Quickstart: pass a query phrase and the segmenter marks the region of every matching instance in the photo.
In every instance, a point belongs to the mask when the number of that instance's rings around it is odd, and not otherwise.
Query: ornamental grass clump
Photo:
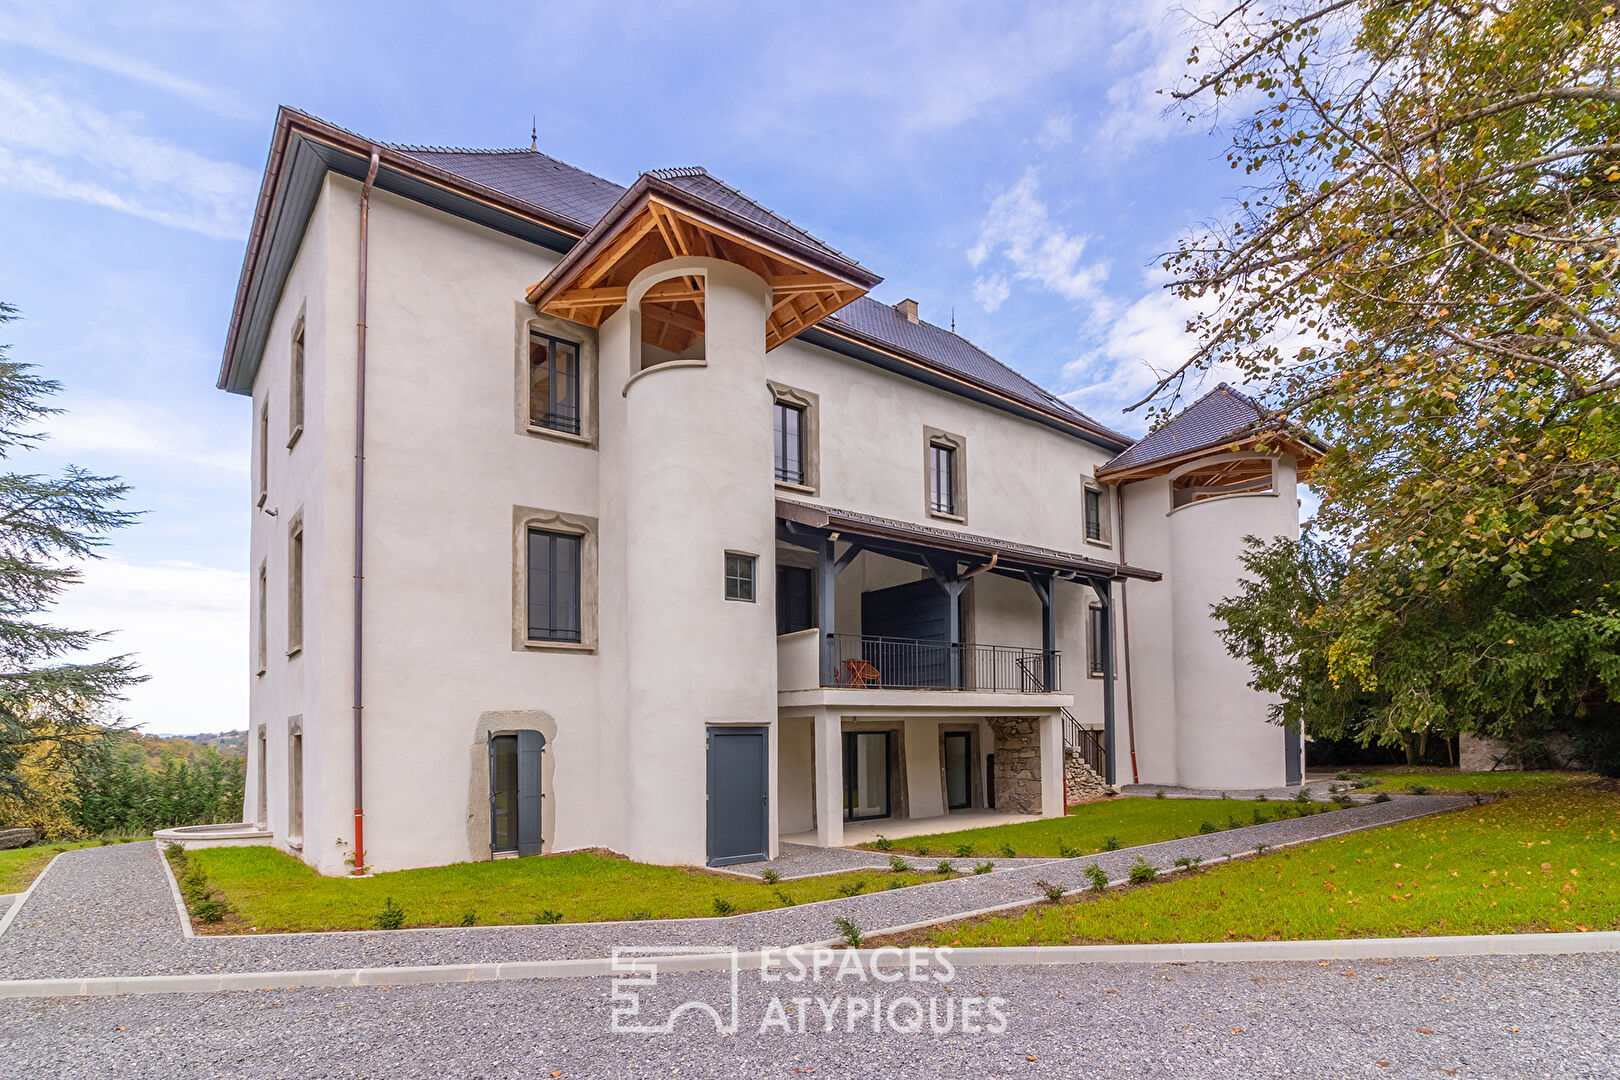
[[[1158,870],[1139,855],[1137,862],[1129,870],[1129,882],[1134,885],[1144,884],[1153,881],[1157,875]]]

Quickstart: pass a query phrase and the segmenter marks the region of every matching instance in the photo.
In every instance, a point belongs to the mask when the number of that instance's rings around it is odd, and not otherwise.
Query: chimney
[[[905,316],[908,321],[914,324],[919,323],[918,302],[913,299],[908,298],[896,303],[895,308]]]

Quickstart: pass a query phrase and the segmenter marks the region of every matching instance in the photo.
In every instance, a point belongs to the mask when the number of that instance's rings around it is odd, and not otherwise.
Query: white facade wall
[[[765,285],[740,266],[706,261],[655,266],[636,289],[677,268],[708,278],[706,367],[671,367],[640,374],[633,302],[595,331],[579,327],[589,416],[579,441],[525,431],[529,308],[522,295],[556,263],[555,253],[378,190],[371,202],[366,482],[365,721],[366,861],[380,870],[489,858],[486,741],[489,732],[532,727],[546,735],[546,850],[605,846],[648,861],[702,863],[705,837],[703,728],[712,723],[753,723],[771,728],[772,835],[810,828],[813,728],[808,720],[776,721],[773,498],[787,498],[1117,560],[1120,525],[1127,526],[1129,563],[1166,572],[1166,583],[1130,583],[1136,737],[1145,782],[1202,776],[1179,752],[1180,651],[1199,639],[1192,614],[1231,579],[1231,546],[1174,548],[1175,518],[1211,517],[1207,538],[1289,527],[1293,480],[1257,525],[1252,498],[1167,515],[1168,484],[1160,479],[1126,486],[1126,516],[1105,544],[1085,541],[1082,491],[1108,452],[1037,424],[797,341],[764,353]],[[251,724],[266,733],[269,826],[287,848],[286,753],[289,717],[303,717],[304,859],[325,873],[341,873],[353,834],[350,684],[355,327],[359,184],[329,175],[280,302],[254,388],[254,408],[271,403],[270,514],[253,510],[251,575],[269,565],[267,672],[252,676]],[[595,560],[581,598],[594,612],[594,638],[576,646],[525,646],[516,630],[520,516],[533,510],[591,523]],[[819,487],[814,494],[775,490],[770,476],[770,379],[817,396]],[[967,629],[976,643],[1040,646],[1040,605],[1028,584],[986,573],[969,586]],[[1083,724],[1102,724],[1102,680],[1086,676],[1086,587],[1059,583],[1057,632],[1066,689]],[[925,427],[949,432],[965,441],[967,520],[955,525],[926,513]],[[921,578],[921,568],[864,553],[837,582],[838,631],[859,632],[860,592]],[[911,815],[943,812],[936,720],[907,720]],[[287,527],[301,512],[306,536],[304,649],[285,656]],[[304,431],[290,451],[285,443],[290,334],[301,311],[305,321],[307,405]],[[726,549],[757,556],[758,603],[724,601],[722,573]],[[1120,779],[1128,782],[1124,670],[1118,700]],[[1231,724],[1264,712],[1246,688],[1231,701]],[[1242,688],[1205,648],[1191,662]],[[247,817],[258,805],[258,761],[248,762]],[[1180,579],[1205,582],[1184,601],[1171,595]],[[1228,768],[1235,747],[1206,746]],[[1266,759],[1281,770],[1281,740]]]

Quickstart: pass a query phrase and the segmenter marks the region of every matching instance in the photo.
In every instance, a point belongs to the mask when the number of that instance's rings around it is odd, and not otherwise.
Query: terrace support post
[[[1053,573],[1039,574],[1028,572],[1027,578],[1042,605],[1042,691],[1050,693],[1058,690],[1058,680],[1056,646],[1056,579]]]
[[[1102,612],[1103,633],[1097,645],[1103,680],[1103,708],[1104,724],[1105,782],[1111,786],[1116,785],[1115,685],[1113,647],[1113,622],[1110,581],[1102,578],[1091,580],[1090,584],[1098,599]]]
[[[820,630],[819,641],[819,682],[822,687],[836,686],[836,662],[834,633],[836,628],[836,604],[835,589],[838,566],[834,556],[835,541],[829,535],[820,538],[817,548],[817,624]]]
[[[837,712],[823,707],[814,713],[814,750],[813,757],[817,842],[818,846],[834,848],[843,846],[844,838],[843,824],[844,798],[842,716]]]
[[[936,582],[949,598],[948,609],[948,638],[951,658],[950,671],[952,689],[961,689],[963,684],[962,671],[962,660],[963,656],[960,621],[960,596],[967,583],[959,575],[956,562],[953,557],[945,564],[945,570],[932,558],[926,563]]]

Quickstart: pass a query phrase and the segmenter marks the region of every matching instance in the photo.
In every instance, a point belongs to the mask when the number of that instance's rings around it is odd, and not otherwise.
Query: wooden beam
[[[578,278],[579,286],[588,287],[597,285],[619,259],[644,237],[657,227],[657,220],[649,210],[644,210],[641,215],[595,257]]]
[[[664,323],[701,335],[705,332],[705,325],[703,321],[659,305],[642,305],[641,312],[643,319]]]

